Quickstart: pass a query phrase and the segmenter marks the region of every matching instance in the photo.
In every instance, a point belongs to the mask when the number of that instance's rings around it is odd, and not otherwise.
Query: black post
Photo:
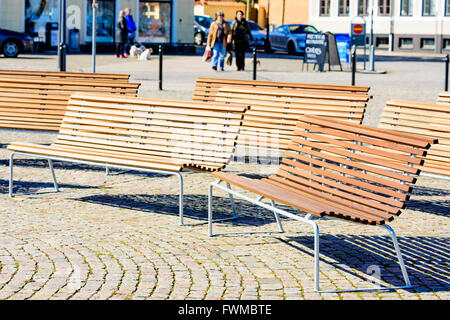
[[[449,65],[450,59],[449,54],[447,54],[445,60],[445,91],[448,91],[448,87],[449,73]]]
[[[66,71],[66,53],[67,49],[66,40],[66,0],[60,0],[59,21],[58,28],[59,26],[59,33],[58,56],[58,60],[59,70],[62,71]]]
[[[163,90],[162,84],[163,78],[163,72],[162,67],[163,69],[163,50],[162,45],[159,45],[159,90]]]
[[[257,78],[257,52],[255,47],[253,50],[253,80],[256,80]]]
[[[356,85],[355,84],[356,65],[356,46],[354,46],[352,50],[352,86]]]

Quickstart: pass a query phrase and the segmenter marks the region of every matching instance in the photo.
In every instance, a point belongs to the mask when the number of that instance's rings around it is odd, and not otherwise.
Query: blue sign
[[[339,56],[341,63],[349,63],[350,59],[350,36],[347,34],[337,34],[335,35],[337,48]]]

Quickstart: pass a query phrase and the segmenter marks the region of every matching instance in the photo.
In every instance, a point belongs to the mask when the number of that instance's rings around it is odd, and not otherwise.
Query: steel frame
[[[412,288],[402,256],[394,230],[387,224],[379,225],[387,230],[392,240],[405,284],[404,286],[393,286],[389,287],[380,285],[380,287],[370,288],[360,288],[337,290],[321,290],[319,285],[320,271],[320,256],[319,247],[320,237],[318,224],[312,220],[312,214],[307,214],[303,217],[275,207],[275,203],[272,199],[270,205],[261,201],[264,198],[260,195],[256,200],[233,190],[228,182],[226,187],[219,184],[223,181],[219,179],[215,182],[211,183],[209,187],[208,200],[208,235],[211,236],[234,234],[272,233],[273,232],[284,232],[279,216],[280,215],[308,224],[313,228],[314,236],[314,290],[318,292],[325,293],[355,292],[364,291],[392,290],[397,289],[405,289]],[[226,192],[232,197],[233,195],[243,199],[268,210],[273,211],[277,223],[279,227],[279,231],[252,232],[253,231],[245,232],[213,233],[212,223],[214,223],[212,206],[213,190],[214,187]],[[234,213],[236,211],[234,201],[232,203]]]

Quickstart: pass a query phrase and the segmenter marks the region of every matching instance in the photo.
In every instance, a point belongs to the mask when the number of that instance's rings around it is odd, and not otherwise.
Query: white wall
[[[378,16],[378,10],[374,10],[374,33],[380,34],[395,33],[420,35],[421,34],[443,34],[450,35],[450,16],[445,16],[445,0],[436,0],[436,16],[432,17],[426,17],[422,16],[422,0],[413,0],[413,16],[406,17],[400,15],[400,6],[401,0],[391,0],[392,5],[391,10],[392,10],[391,17],[382,16]],[[331,13],[329,17],[319,17],[320,1],[314,0],[309,0],[310,8],[309,23],[324,31],[330,31],[336,33],[349,33],[352,18],[357,15],[357,0],[350,0],[350,15],[347,17],[338,16],[338,0],[331,0]],[[370,27],[370,17],[367,15],[367,31]],[[378,9],[378,0],[373,0],[375,4],[375,8]]]

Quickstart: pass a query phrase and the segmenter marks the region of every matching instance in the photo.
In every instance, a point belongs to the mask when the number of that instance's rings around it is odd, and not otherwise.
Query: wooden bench
[[[214,101],[216,93],[218,92],[221,87],[226,86],[228,87],[233,86],[249,86],[257,88],[293,89],[298,90],[304,90],[322,92],[328,92],[336,94],[345,93],[352,93],[358,95],[367,96],[370,89],[369,87],[355,86],[330,85],[298,83],[282,82],[262,81],[248,80],[226,79],[206,78],[199,77],[196,81],[193,97],[193,101]]]
[[[362,122],[369,97],[351,94],[320,93],[315,91],[284,89],[258,88],[239,86],[223,86],[217,92],[214,101],[233,105],[246,105],[251,106],[250,110],[245,114],[242,128],[238,140],[238,144],[253,147],[286,150],[294,133],[295,125],[300,115],[307,114],[325,116],[343,120],[348,120],[358,124]]]
[[[0,77],[8,76],[19,77],[29,77],[44,78],[69,79],[73,80],[77,79],[94,80],[106,81],[125,82],[129,82],[130,74],[117,74],[95,73],[69,72],[51,71],[40,71],[18,70],[0,70]]]
[[[437,104],[442,105],[450,105],[450,92],[442,91],[444,92],[440,92],[437,100]]]
[[[379,128],[387,128],[402,132],[418,134],[431,137],[435,137],[439,139],[439,144],[432,146],[428,152],[424,164],[421,168],[424,174],[442,178],[450,179],[450,105],[441,105],[410,101],[398,100],[392,100],[387,102],[380,121]]]
[[[254,179],[225,172],[217,172],[212,174],[218,181],[211,184],[209,192],[209,235],[213,237],[212,220],[212,189],[216,187],[232,195],[239,197],[273,212],[280,228],[278,232],[283,232],[280,215],[310,224],[314,230],[314,256],[315,290],[319,291],[319,228],[313,217],[319,218],[323,217],[340,219],[368,225],[384,226],[391,234],[405,281],[405,287],[410,287],[410,283],[393,230],[387,224],[400,214],[415,182],[420,171],[416,166],[422,165],[424,156],[431,143],[437,143],[436,139],[384,129],[375,128],[317,116],[303,115],[297,123],[295,133],[276,174],[263,179]],[[276,202],[307,213],[305,215],[294,214],[276,206]],[[256,200],[231,188],[231,185],[260,195]],[[263,202],[261,198],[267,198],[270,202]],[[232,201],[233,211],[236,216],[236,210]],[[344,141],[340,139],[352,140],[354,142]],[[227,186],[221,185],[222,180]]]
[[[17,154],[48,159],[56,192],[58,188],[51,160],[57,160],[103,166],[110,168],[133,169],[150,172],[159,172],[177,175],[180,183],[180,223],[183,224],[183,183],[181,172],[187,169],[201,171],[217,171],[223,169],[233,154],[245,107],[214,106],[214,111],[210,111],[210,104],[125,97],[117,97],[113,95],[97,95],[76,93],[71,97],[56,140],[50,146],[21,142],[12,143],[6,148],[11,151],[10,160],[9,196],[13,196],[13,156]]]
[[[89,81],[79,79],[75,80],[60,79],[19,77],[15,78],[9,77],[0,77],[0,128],[58,131],[66,109],[67,103],[71,94],[76,92],[104,93],[131,96],[136,96],[138,91],[139,84],[123,82],[109,82],[89,80]]]

